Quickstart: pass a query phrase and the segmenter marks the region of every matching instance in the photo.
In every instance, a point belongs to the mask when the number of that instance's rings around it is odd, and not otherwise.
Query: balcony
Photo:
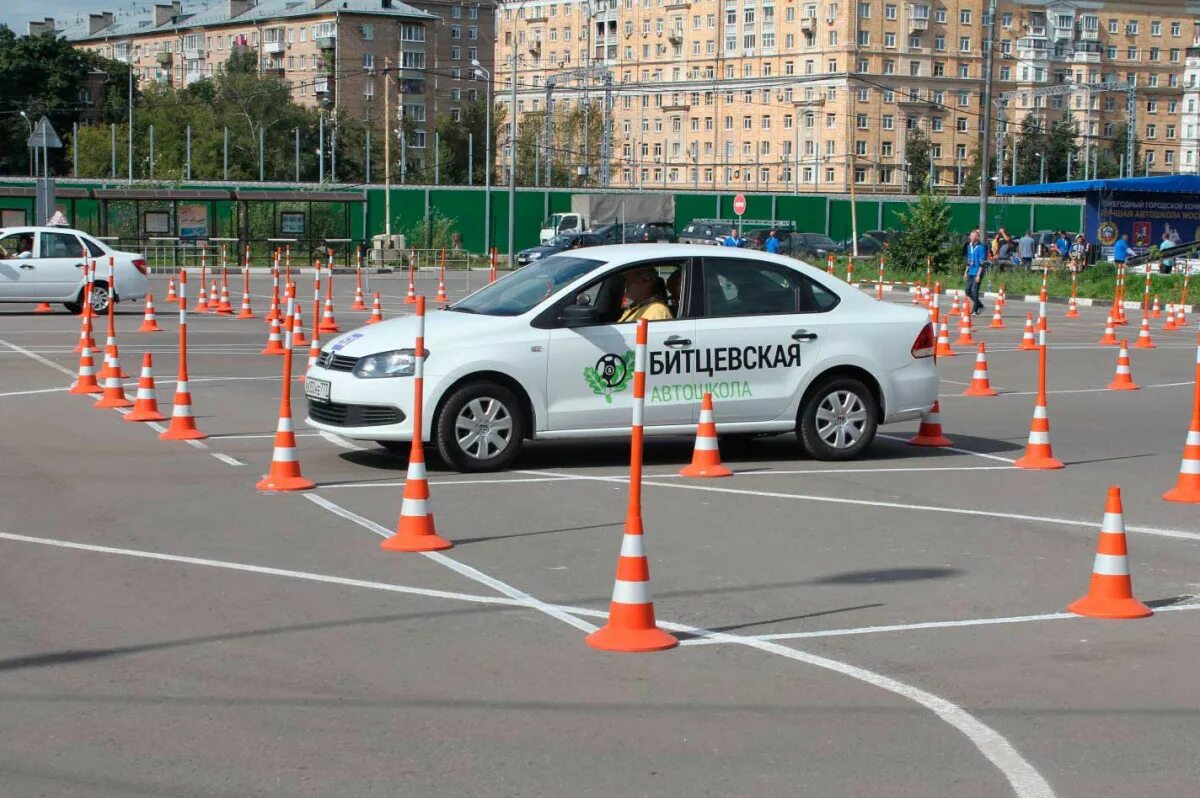
[[[167,52],[158,52],[155,57],[155,62],[160,65],[167,66],[171,65],[173,60],[173,53]]]
[[[196,61],[203,60],[205,55],[203,50],[197,47],[195,48],[188,48],[186,46],[183,52],[184,59],[188,61]]]
[[[263,43],[263,53],[273,55],[282,54],[287,50],[287,45],[285,41],[268,41]]]
[[[336,46],[336,36],[332,35],[322,35],[314,37],[314,41],[319,49],[326,50],[333,50]]]
[[[682,28],[673,28],[668,31],[667,36],[669,41],[673,44],[682,44],[684,39],[684,32]]]
[[[314,94],[327,94],[330,92],[331,82],[327,77],[321,77],[323,78],[318,78],[313,81],[313,90]]]
[[[1081,41],[1098,42],[1099,38],[1099,29],[1090,30],[1086,29],[1082,29],[1077,33]]]
[[[184,79],[185,85],[191,85],[205,79],[205,73],[190,71],[185,73],[185,77]]]
[[[802,31],[811,33],[815,32],[817,23],[817,17],[802,17],[800,20],[800,27]]]
[[[535,57],[540,57],[542,47],[540,39],[535,39],[528,42],[527,49],[529,53]]]
[[[265,76],[283,79],[285,76],[286,71],[284,67],[280,65],[275,65],[273,64],[264,66],[261,73]]]
[[[929,21],[928,17],[924,17],[920,18],[916,17],[909,17],[909,28],[910,32],[915,32],[926,31],[929,25]]]

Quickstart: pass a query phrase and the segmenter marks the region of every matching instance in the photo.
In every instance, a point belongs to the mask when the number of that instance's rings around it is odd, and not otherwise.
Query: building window
[[[971,37],[960,37],[960,52],[967,53],[971,52]]]
[[[965,25],[970,25],[972,16],[970,9],[962,9],[960,12],[960,24]]]
[[[857,129],[864,130],[868,129],[868,114],[857,114],[856,117],[856,125]]]
[[[374,24],[364,24],[360,26],[361,33],[363,40],[368,41],[374,40]]]
[[[452,25],[450,30],[451,32],[451,39],[457,40],[461,38],[461,26],[457,25]]]
[[[467,36],[468,40],[478,40],[479,37],[478,32],[478,27],[474,26],[470,26],[467,30]]]

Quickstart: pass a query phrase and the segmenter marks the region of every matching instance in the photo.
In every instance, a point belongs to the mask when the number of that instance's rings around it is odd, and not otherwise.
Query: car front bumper
[[[314,367],[306,375],[308,379],[323,380],[330,383],[329,401],[324,401],[305,396],[308,410],[305,422],[309,427],[334,433],[342,437],[361,440],[412,440],[412,424],[413,382],[411,378],[399,377],[375,379],[359,379],[350,373]]]

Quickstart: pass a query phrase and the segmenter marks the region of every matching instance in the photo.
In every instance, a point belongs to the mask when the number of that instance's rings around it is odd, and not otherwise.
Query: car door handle
[[[80,269],[85,268],[87,264],[80,263],[78,263],[74,265],[75,268]]]
[[[792,334],[791,339],[798,341],[809,341],[816,340],[818,337],[817,333],[808,332],[806,329],[798,329]]]
[[[690,339],[681,338],[677,336],[673,336],[664,340],[664,345],[670,347],[683,347],[690,346],[692,342]]]
[[[32,264],[22,264],[21,263],[20,268],[26,270],[32,270],[36,267]]]

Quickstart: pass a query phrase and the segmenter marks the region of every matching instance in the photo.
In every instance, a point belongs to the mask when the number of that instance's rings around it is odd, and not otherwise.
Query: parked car
[[[557,236],[548,244],[532,247],[518,252],[515,258],[518,265],[523,266],[554,254],[568,250],[600,245],[605,243],[602,238],[594,233],[571,233]]]
[[[736,224],[724,222],[692,222],[687,225],[678,237],[678,243],[687,244],[720,245],[725,237],[736,230]]]
[[[79,313],[87,300],[96,312],[107,312],[110,297],[109,282],[109,261],[113,264],[116,302],[142,300],[147,293],[146,260],[142,254],[119,251],[81,231],[64,227],[0,227],[0,302],[61,302],[71,313]],[[90,263],[96,264],[95,280],[91,297],[84,297],[84,266]]]
[[[857,256],[873,256],[877,255],[885,249],[887,241],[870,233],[864,233],[858,237]],[[848,254],[854,254],[854,239],[846,239],[842,244],[844,252]]]
[[[792,233],[788,241],[789,251],[784,253],[801,259],[818,261],[823,263],[829,254],[839,255],[844,254],[845,250],[844,246],[825,235],[817,233]]]
[[[703,390],[719,395],[722,434],[795,433],[804,449],[819,460],[845,460],[863,455],[881,424],[916,419],[936,400],[939,378],[932,356],[936,340],[925,309],[881,302],[795,259],[741,249],[663,244],[600,247],[546,257],[426,318],[423,435],[451,467],[463,471],[496,470],[513,464],[526,440],[564,440],[586,452],[587,438],[627,439],[631,415],[636,323],[618,323],[628,273],[651,268],[665,281],[681,275],[677,317],[650,323],[644,418],[646,435],[693,435]],[[338,336],[327,342],[305,379],[309,426],[403,451],[412,436],[415,320],[410,314]]]
[[[659,222],[642,222],[628,225],[625,234],[625,242],[672,243],[677,239],[673,222],[661,221]]]

